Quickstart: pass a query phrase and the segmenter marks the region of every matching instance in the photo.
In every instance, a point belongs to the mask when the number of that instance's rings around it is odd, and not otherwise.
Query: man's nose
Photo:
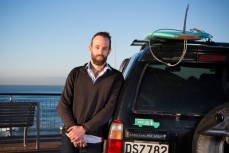
[[[97,54],[102,54],[103,52],[103,48],[99,48],[97,51]]]

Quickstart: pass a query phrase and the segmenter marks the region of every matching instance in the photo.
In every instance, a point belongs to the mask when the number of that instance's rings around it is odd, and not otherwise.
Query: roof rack
[[[149,43],[148,41],[142,40],[138,40],[137,39],[133,40],[133,42],[131,44],[131,46],[143,46]]]
[[[193,40],[189,40],[188,43],[189,44],[194,44],[205,45],[220,46],[229,47],[229,43],[222,42],[206,41]],[[130,46],[139,46],[144,47],[148,45],[149,45],[149,41],[144,40],[140,40],[137,39],[133,40],[133,41]],[[152,45],[156,43],[168,43],[181,42],[181,40],[163,40],[163,41],[159,39],[155,39],[157,40],[150,40],[152,41],[151,44],[152,42],[151,46]]]

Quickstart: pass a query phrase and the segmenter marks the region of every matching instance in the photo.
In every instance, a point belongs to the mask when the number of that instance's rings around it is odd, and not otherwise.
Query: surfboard
[[[185,39],[190,40],[196,40],[212,38],[213,37],[209,34],[200,30],[187,31],[185,32],[177,30],[165,30],[161,29],[163,30],[157,30],[159,31],[149,33],[144,36],[144,40],[149,41],[155,39],[166,39],[183,40]]]

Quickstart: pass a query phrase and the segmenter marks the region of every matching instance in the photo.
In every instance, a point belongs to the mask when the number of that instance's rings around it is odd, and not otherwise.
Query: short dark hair
[[[109,39],[109,45],[110,43],[109,48],[110,50],[111,48],[111,37],[109,33],[107,32],[98,32],[92,37],[91,42],[91,47],[92,45],[93,39],[97,36],[101,36]]]

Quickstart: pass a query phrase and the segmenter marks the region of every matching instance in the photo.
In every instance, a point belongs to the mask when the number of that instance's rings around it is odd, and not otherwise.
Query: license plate
[[[158,142],[125,142],[124,149],[124,153],[168,153],[168,149],[170,147],[166,144],[161,144]]]

